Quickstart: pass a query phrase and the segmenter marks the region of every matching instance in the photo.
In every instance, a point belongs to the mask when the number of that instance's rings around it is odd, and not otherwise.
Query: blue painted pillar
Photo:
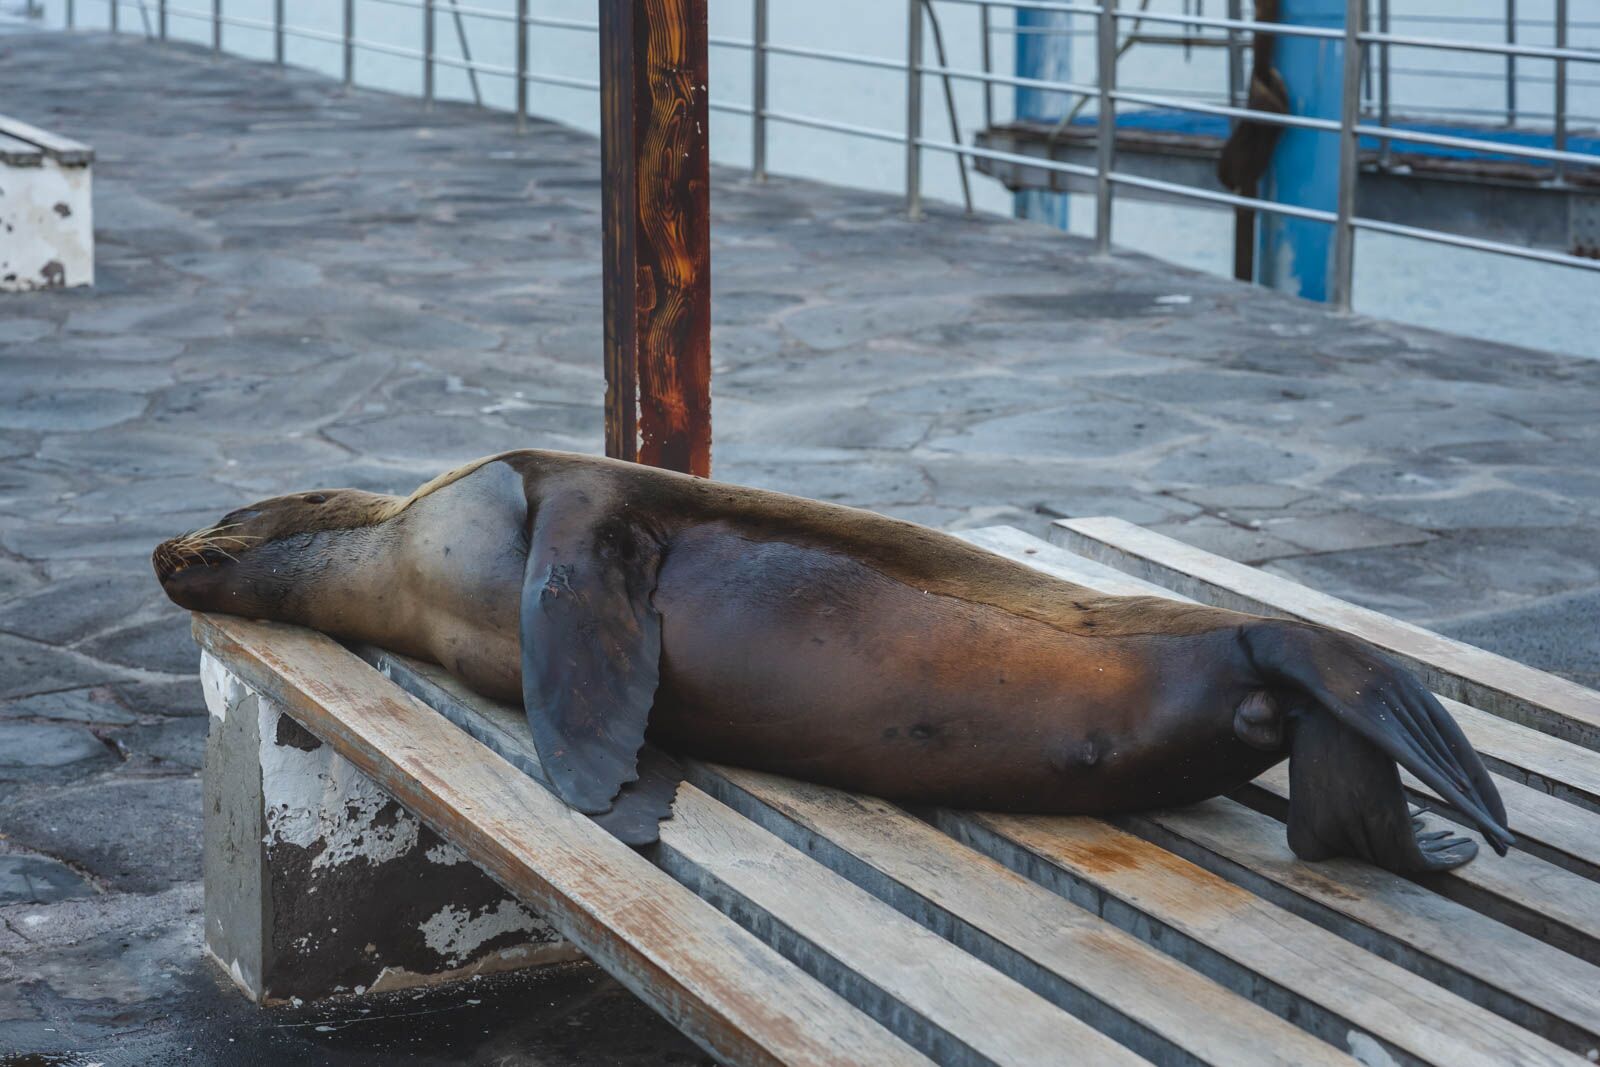
[[[1258,215],[1256,271],[1258,283],[1320,302],[1329,300],[1333,270],[1334,233],[1331,224],[1263,212]],[[1285,127],[1260,186],[1261,198],[1277,202],[1336,211],[1339,168],[1339,134]],[[1275,63],[1287,89],[1291,115],[1339,120],[1342,85],[1343,44],[1338,40],[1280,35],[1277,39]],[[1345,0],[1281,0],[1280,21],[1285,24],[1340,29],[1344,28]]]
[[[1023,31],[1015,35],[1015,70],[1018,77],[1070,81],[1072,39],[1065,35],[1072,17],[1069,13],[1018,8],[1015,15],[1017,24]],[[1063,231],[1069,229],[1068,194],[1037,190],[1014,193],[1014,216],[1048,223]],[[1073,97],[1067,93],[1017,86],[1013,92],[1016,118],[1056,122],[1066,115],[1073,105]],[[1053,33],[1029,33],[1029,29],[1064,31]]]

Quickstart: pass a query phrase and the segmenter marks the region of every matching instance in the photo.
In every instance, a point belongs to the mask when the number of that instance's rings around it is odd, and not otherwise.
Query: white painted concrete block
[[[22,291],[94,284],[94,249],[92,199],[92,150],[84,145],[51,134],[5,116],[0,116],[0,291]]]

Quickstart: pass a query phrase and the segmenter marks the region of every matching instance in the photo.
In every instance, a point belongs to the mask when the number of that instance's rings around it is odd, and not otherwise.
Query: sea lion
[[[1402,765],[1465,814],[1499,852],[1513,842],[1495,786],[1457,725],[1421,683],[1365,644],[1325,628],[1148,597],[1108,597],[1050,577],[929,528],[859,510],[582,455],[530,450],[488,457],[436,478],[404,498],[333,488],[269,499],[225,516],[214,526],[161,544],[152,560],[166,594],[182,607],[293,622],[437,663],[482,695],[522,704],[550,786],[574,809],[597,815],[635,804],[639,754],[647,739],[669,752],[751,767],[907,802],[1036,813],[1106,813],[1182,804],[1230,792],[1287,756],[1292,761],[1288,841],[1301,858],[1356,856],[1405,874],[1459,866],[1477,853],[1469,839],[1415,833],[1395,763]]]

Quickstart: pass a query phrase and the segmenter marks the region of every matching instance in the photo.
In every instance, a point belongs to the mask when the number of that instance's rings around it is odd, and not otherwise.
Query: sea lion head
[[[311,579],[332,565],[334,545],[344,542],[349,531],[372,526],[391,516],[404,499],[349,489],[325,489],[270,498],[228,513],[213,525],[169,539],[155,549],[151,563],[167,597],[185,609],[294,621],[296,603],[304,598]]]

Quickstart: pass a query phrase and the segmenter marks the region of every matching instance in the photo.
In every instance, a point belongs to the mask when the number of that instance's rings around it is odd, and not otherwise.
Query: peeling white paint
[[[470,862],[469,858],[463,851],[447,841],[441,841],[424,852],[425,857],[428,861],[441,866],[450,866]]]
[[[225,723],[229,711],[238,708],[245,699],[256,695],[207,650],[202,650],[199,671],[206,705],[212,717]]]
[[[312,861],[313,869],[336,866],[360,860],[373,864],[383,864],[408,854],[418,843],[419,822],[407,812],[395,808],[393,820],[380,826],[376,816],[391,804],[390,798],[369,778],[325,744],[309,752],[276,742],[280,709],[272,700],[259,699],[260,759],[268,848],[280,843],[309,848],[320,842],[324,848]]]
[[[1352,1056],[1367,1067],[1397,1067],[1395,1059],[1370,1035],[1352,1030],[1347,1033],[1347,1045]]]
[[[543,924],[519,904],[508,898],[498,902],[494,908],[475,916],[465,909],[447,905],[419,926],[427,946],[441,956],[451,965],[458,965],[485,943],[506,933],[534,934],[543,930]]]

